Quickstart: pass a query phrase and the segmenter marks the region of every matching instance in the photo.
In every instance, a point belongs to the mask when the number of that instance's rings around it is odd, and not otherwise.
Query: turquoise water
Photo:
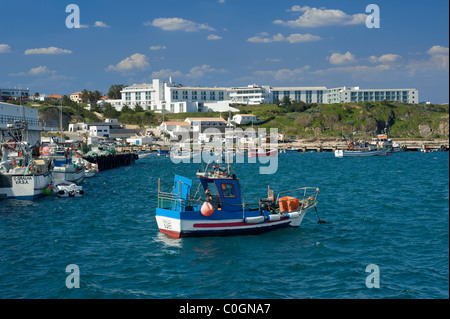
[[[280,154],[278,172],[272,175],[258,175],[260,164],[235,164],[234,168],[240,180],[244,196],[266,196],[268,183],[275,191],[305,186],[320,187],[318,213],[328,223],[318,223],[314,212],[307,214],[300,228],[282,229],[260,235],[246,236],[173,239],[159,233],[155,219],[158,176],[171,185],[174,173],[193,178],[200,164],[173,164],[169,158],[154,157],[139,160],[133,165],[100,172],[97,176],[84,182],[85,196],[80,198],[43,197],[33,202],[10,200],[0,202],[0,298],[272,298],[279,299],[328,298],[449,298],[449,153],[423,153],[415,152],[379,157],[336,159],[332,153]],[[66,284],[66,268],[70,263],[79,266],[80,288],[67,289]],[[371,274],[365,270],[370,263],[379,267],[379,288],[368,289],[365,279]]]

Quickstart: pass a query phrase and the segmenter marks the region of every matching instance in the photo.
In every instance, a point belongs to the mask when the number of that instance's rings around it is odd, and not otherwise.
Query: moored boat
[[[54,193],[60,197],[79,197],[83,195],[84,195],[84,190],[83,192],[82,186],[79,186],[74,183],[69,182],[65,181],[57,181],[59,182],[54,182],[51,186],[51,188],[53,192]]]
[[[273,156],[277,156],[278,153],[276,149],[269,150],[263,151],[265,150],[255,149],[251,149],[251,147],[248,151],[248,157],[264,157]]]
[[[358,143],[348,142],[347,144],[347,148],[343,149],[339,149],[335,150],[335,157],[361,157],[372,156],[387,155],[389,150],[388,148],[370,144],[364,141]]]
[[[15,122],[10,131],[12,138],[6,141],[0,141],[0,149],[2,154],[0,161],[0,199],[19,199],[32,200],[44,194],[45,189],[51,184],[53,164],[51,160],[43,159],[33,158],[32,154],[33,148],[26,139],[27,122]]]
[[[225,167],[217,165],[207,165],[205,172],[197,172],[200,184],[194,188],[192,184],[192,180],[175,174],[173,192],[161,192],[161,182],[158,183],[158,206],[156,210],[156,219],[158,227],[161,232],[173,237],[214,236],[257,234],[284,227],[299,227],[306,213],[316,207],[319,189],[314,187],[304,187],[281,192],[275,197],[273,191],[269,189],[267,198],[242,198],[240,183],[229,164]],[[299,194],[299,196],[285,196]],[[198,192],[202,188],[204,192]]]

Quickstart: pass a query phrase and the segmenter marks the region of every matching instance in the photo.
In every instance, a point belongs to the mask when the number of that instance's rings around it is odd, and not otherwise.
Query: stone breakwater
[[[105,155],[95,155],[83,156],[84,159],[91,163],[97,163],[99,171],[115,168],[128,165],[135,163],[135,161],[139,156],[134,153],[128,152],[130,153],[120,153]]]

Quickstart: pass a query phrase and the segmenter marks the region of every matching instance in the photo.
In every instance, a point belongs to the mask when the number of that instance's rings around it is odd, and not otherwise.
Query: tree
[[[119,114],[119,113],[110,103],[106,102],[103,105],[101,110],[105,118],[118,118]]]
[[[144,110],[140,104],[141,103],[136,102],[138,103],[136,103],[134,108],[135,112],[140,112],[144,111]]]
[[[114,84],[116,85],[111,85],[108,92],[108,97],[111,99],[121,99],[121,95],[120,91],[123,89],[124,85],[122,84]]]
[[[272,102],[278,106],[280,105],[280,102],[278,98],[274,98],[273,100],[274,101]]]
[[[39,97],[40,96],[39,92],[36,92],[35,95],[35,97]]]
[[[291,104],[291,100],[289,96],[284,96],[282,100],[284,105],[289,105]]]
[[[83,89],[81,96],[82,99],[86,104],[89,100],[90,102],[90,92],[88,90],[84,89]]]

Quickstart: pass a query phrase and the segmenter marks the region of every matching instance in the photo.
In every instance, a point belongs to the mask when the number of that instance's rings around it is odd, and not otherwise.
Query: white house
[[[237,114],[233,116],[232,121],[233,121],[238,124],[244,124],[252,122],[255,123],[257,122],[257,116],[252,114]]]
[[[134,145],[138,145],[149,144],[152,142],[152,138],[148,136],[133,136],[131,137],[126,139],[127,142]]]
[[[89,134],[90,136],[109,137],[110,135],[110,126],[108,125],[100,125],[96,124],[98,125],[93,125],[89,126]]]

